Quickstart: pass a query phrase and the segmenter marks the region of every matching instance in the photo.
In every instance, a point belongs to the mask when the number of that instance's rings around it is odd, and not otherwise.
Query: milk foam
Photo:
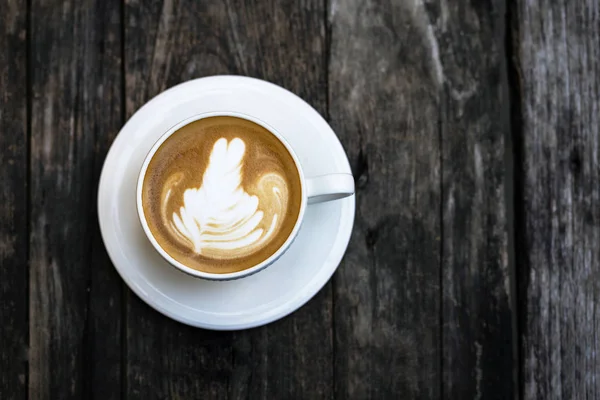
[[[183,193],[183,203],[178,212],[173,212],[169,219],[167,208],[173,187],[181,182],[183,176],[181,172],[175,174],[167,180],[161,207],[163,221],[173,237],[195,253],[212,258],[227,259],[242,257],[260,249],[277,231],[287,207],[288,190],[284,177],[275,172],[266,172],[257,178],[252,187],[254,194],[250,195],[242,185],[246,145],[242,139],[235,138],[228,142],[226,138],[220,138],[214,144],[200,186],[196,188],[187,188]]]

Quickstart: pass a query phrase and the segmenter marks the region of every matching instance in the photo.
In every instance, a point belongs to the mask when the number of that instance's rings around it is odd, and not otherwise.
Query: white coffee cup
[[[195,277],[211,280],[229,280],[236,279],[251,275],[260,271],[272,264],[285,253],[296,237],[302,224],[307,206],[311,204],[335,200],[354,195],[354,180],[352,175],[348,173],[325,174],[306,178],[303,169],[293,148],[277,130],[260,120],[251,116],[235,112],[226,111],[205,113],[193,116],[179,123],[171,128],[158,139],[146,156],[141,168],[138,179],[136,193],[136,201],[138,214],[143,230],[157,252],[167,261],[179,270]],[[229,116],[247,120],[255,123],[263,127],[276,136],[289,152],[293,159],[299,174],[301,182],[301,204],[299,214],[292,231],[281,247],[267,259],[256,265],[240,271],[220,274],[200,271],[189,267],[170,256],[159,244],[152,233],[146,220],[142,203],[142,187],[149,163],[162,144],[174,133],[184,126],[201,119],[217,116]]]

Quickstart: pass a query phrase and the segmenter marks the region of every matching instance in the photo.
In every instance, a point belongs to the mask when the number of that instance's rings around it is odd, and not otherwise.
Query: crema
[[[229,273],[247,269],[267,259],[283,245],[293,230],[298,218],[302,201],[302,189],[299,173],[293,158],[278,138],[262,126],[238,117],[220,116],[202,119],[184,126],[170,136],[158,149],[149,163],[142,187],[142,204],[145,218],[156,241],[173,258],[191,268],[210,273]]]

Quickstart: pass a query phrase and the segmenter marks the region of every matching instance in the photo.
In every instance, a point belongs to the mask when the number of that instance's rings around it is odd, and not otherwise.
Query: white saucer
[[[131,289],[148,304],[165,315],[188,325],[217,330],[230,330],[256,327],[281,318],[301,307],[324,286],[336,269],[348,245],[354,220],[355,196],[336,201],[308,206],[304,223],[296,240],[286,253],[273,265],[255,275],[237,280],[223,282],[207,281],[191,277],[175,269],[158,255],[144,234],[135,209],[135,183],[144,158],[155,141],[173,125],[196,114],[217,111],[233,111],[255,116],[277,129],[294,148],[308,177],[330,173],[351,173],[347,157],[337,137],[323,118],[311,107],[297,96],[278,86],[252,78],[232,76],[214,76],[190,81],[174,87],[155,97],[134,114],[122,129],[109,151],[101,175],[98,198],[98,209],[101,233],[109,255],[116,269]]]

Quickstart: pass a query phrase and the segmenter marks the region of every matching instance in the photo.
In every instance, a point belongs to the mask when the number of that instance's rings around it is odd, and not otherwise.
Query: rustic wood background
[[[223,0],[0,0],[0,399],[513,399],[599,399],[600,393],[600,4],[595,0]],[[297,93],[328,119],[347,150],[357,184],[356,225],[346,257],[330,283],[304,307],[280,321],[248,331],[214,332],[187,327],[158,314],[135,296],[118,277],[101,242],[96,213],[97,184],[104,157],[121,126],[147,100],[176,83],[213,74],[241,74],[269,80]]]

